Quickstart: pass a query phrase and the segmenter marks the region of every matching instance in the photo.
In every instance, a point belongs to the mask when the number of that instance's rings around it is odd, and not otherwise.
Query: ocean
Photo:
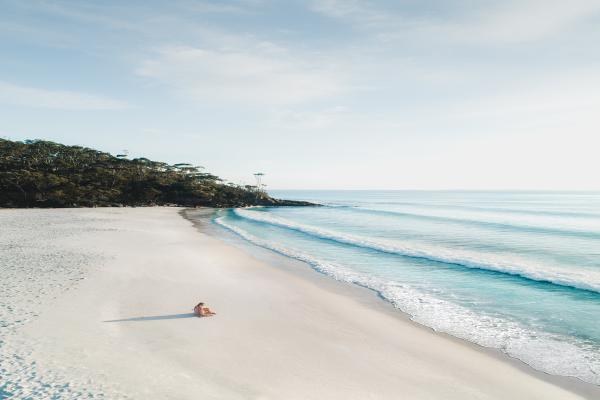
[[[321,207],[263,207],[221,210],[216,214],[214,222],[256,245],[310,264],[314,269],[335,279],[370,288],[418,323],[486,347],[495,348],[540,370],[551,374],[575,377],[600,386],[600,192],[523,192],[423,191],[272,191],[270,195],[280,198],[312,201],[325,205]]]

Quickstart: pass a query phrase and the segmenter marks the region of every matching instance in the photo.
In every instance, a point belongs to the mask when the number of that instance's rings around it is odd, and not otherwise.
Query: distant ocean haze
[[[591,383],[600,384],[600,206],[600,192],[458,192],[395,191],[281,191],[271,193],[276,197],[320,202],[325,207],[250,208],[219,211],[214,221],[256,245],[306,262],[319,271],[338,279],[371,288],[419,323],[484,346],[496,348],[543,371],[557,375],[574,376]]]

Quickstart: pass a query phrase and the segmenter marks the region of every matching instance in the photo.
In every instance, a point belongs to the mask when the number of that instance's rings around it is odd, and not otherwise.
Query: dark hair
[[[201,302],[197,304],[200,306],[205,305],[203,304],[205,303]]]

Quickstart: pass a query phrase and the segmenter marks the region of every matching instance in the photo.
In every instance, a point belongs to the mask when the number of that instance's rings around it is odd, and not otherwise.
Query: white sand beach
[[[40,399],[65,392],[65,398],[202,399],[554,399],[600,398],[600,388],[570,379],[547,376],[501,354],[434,332],[416,324],[368,291],[332,280],[297,262],[270,263],[208,233],[216,228],[204,229],[181,217],[179,208],[0,210],[0,222],[16,224],[27,220],[39,230],[55,231],[30,244],[43,249],[48,242],[54,246],[47,257],[89,257],[70,286],[20,300],[20,309],[36,308],[30,317],[3,330],[0,346],[3,357],[0,387],[17,399],[38,393]],[[218,314],[211,318],[196,318],[190,313],[197,301],[204,301]],[[33,290],[25,282],[45,277],[34,273],[11,290]],[[18,263],[18,252],[7,244],[1,250]],[[2,243],[9,243],[10,228],[0,231]],[[66,238],[60,235],[78,226],[84,227]],[[15,358],[10,353],[22,352]]]

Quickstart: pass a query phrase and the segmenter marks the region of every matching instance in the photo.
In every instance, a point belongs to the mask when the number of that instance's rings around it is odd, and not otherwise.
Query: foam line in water
[[[311,255],[281,246],[271,241],[263,240],[232,224],[225,222],[225,217],[220,216],[213,221],[219,225],[233,232],[247,241],[285,256],[305,262],[316,270],[337,280],[356,284],[375,291],[397,308],[406,313],[416,322],[442,332],[488,347],[496,348],[512,357],[519,359],[537,369],[552,374],[576,377],[590,383],[600,384],[600,356],[596,350],[573,338],[534,330],[521,325],[516,322],[475,312],[457,304],[437,298],[423,290],[396,282],[381,279],[354,271],[340,265],[321,260]]]
[[[382,252],[423,259],[477,269],[509,274],[532,280],[600,293],[600,272],[588,270],[565,270],[559,267],[542,266],[519,260],[512,262],[508,262],[504,259],[494,259],[492,255],[461,250],[427,247],[422,245],[374,240],[315,227],[294,222],[270,215],[264,212],[260,212],[243,209],[234,209],[235,215],[244,219],[277,226],[296,231],[319,238]]]
[[[461,205],[451,204],[433,204],[406,202],[378,202],[377,204],[381,205],[408,206],[412,207],[437,209],[460,210],[466,210],[485,213],[490,212],[505,214],[518,214],[548,216],[574,218],[579,218],[600,219],[600,214],[591,212],[573,211],[544,210],[532,209],[522,209],[498,207]]]
[[[468,225],[485,227],[497,229],[512,230],[526,232],[530,232],[553,235],[580,237],[596,239],[600,239],[600,232],[596,232],[577,229],[569,229],[553,228],[545,226],[535,225],[524,225],[462,218],[458,218],[436,215],[432,215],[402,211],[384,210],[374,208],[360,207],[349,207],[352,211],[378,215],[386,215],[400,217],[404,217],[427,220],[442,222],[446,222],[464,225]]]

